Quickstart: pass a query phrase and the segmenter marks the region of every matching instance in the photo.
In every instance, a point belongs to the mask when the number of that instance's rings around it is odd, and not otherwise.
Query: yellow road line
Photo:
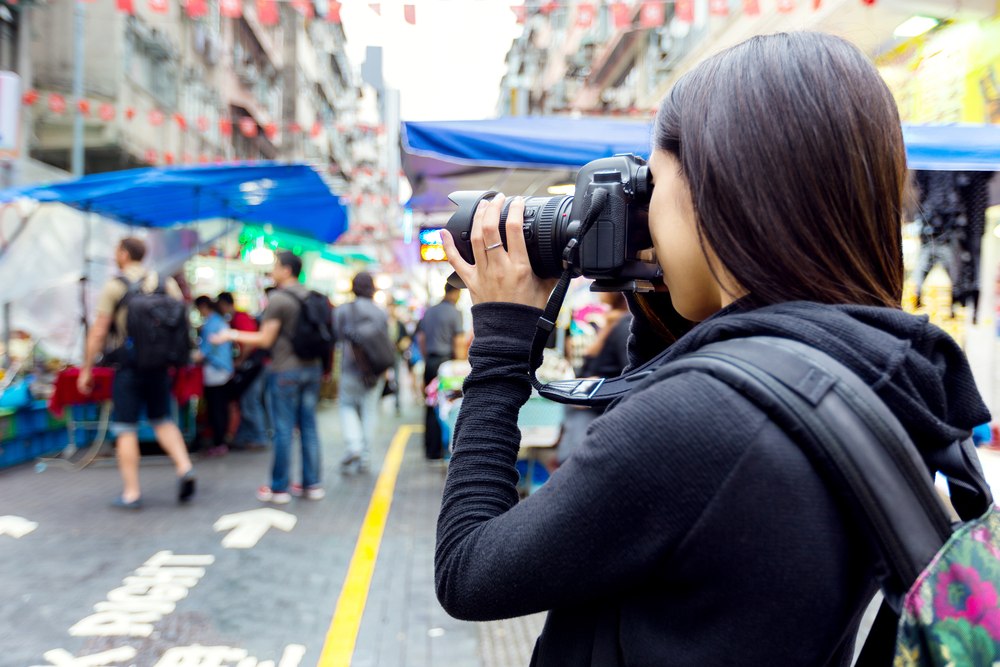
[[[383,533],[392,501],[397,476],[408,441],[412,434],[423,432],[424,427],[419,425],[405,425],[400,427],[392,440],[374,489],[345,580],[317,667],[350,667],[352,657]]]

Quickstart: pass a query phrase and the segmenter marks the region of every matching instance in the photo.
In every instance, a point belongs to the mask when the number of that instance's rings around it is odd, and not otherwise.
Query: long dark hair
[[[802,32],[754,37],[709,59],[679,79],[659,108],[655,128],[655,146],[676,156],[693,197],[701,238],[712,248],[721,263],[757,306],[796,300],[900,307],[903,273],[901,244],[902,198],[907,178],[904,147],[896,102],[870,60],[848,41],[824,33]]]

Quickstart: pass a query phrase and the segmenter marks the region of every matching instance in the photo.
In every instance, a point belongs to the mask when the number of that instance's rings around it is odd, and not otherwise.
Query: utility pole
[[[71,157],[71,170],[74,176],[79,177],[84,176],[84,121],[83,114],[77,106],[78,101],[84,98],[84,31],[85,7],[82,0],[75,0],[74,66],[73,95],[74,124],[73,129],[73,141]]]

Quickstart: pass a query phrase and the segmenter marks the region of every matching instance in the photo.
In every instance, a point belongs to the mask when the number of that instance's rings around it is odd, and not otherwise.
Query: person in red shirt
[[[261,449],[269,447],[270,440],[267,429],[263,404],[264,375],[262,367],[267,353],[237,345],[238,355],[234,363],[238,374],[246,373],[255,374],[254,379],[243,387],[239,399],[240,424],[233,442],[233,449]],[[230,292],[221,292],[217,299],[219,308],[233,330],[253,332],[258,331],[258,322],[247,313],[236,309],[233,296]]]

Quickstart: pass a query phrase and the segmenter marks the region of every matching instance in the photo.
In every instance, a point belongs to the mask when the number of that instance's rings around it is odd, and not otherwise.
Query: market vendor
[[[102,290],[97,307],[97,317],[87,337],[84,360],[78,379],[78,388],[81,394],[90,395],[93,384],[93,368],[99,354],[104,350],[103,362],[117,367],[112,391],[116,414],[112,430],[116,438],[117,460],[124,487],[122,494],[112,501],[113,506],[125,509],[140,509],[142,505],[139,477],[140,454],[138,436],[140,416],[143,406],[158,443],[173,461],[179,481],[178,500],[184,502],[195,494],[195,475],[182,434],[170,415],[170,385],[167,366],[139,372],[134,363],[135,355],[126,352],[133,347],[127,329],[129,303],[139,292],[149,295],[158,290],[160,278],[156,272],[148,271],[141,263],[146,251],[144,241],[134,238],[126,238],[119,243],[115,258],[122,275],[107,283]],[[169,277],[164,280],[164,290],[168,296],[179,301],[183,299],[179,286]]]

